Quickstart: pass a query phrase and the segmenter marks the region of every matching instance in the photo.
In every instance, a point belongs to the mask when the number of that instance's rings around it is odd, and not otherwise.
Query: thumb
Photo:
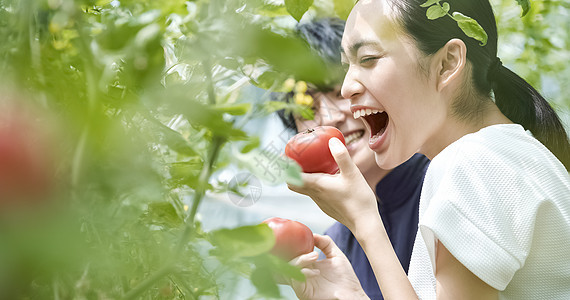
[[[328,258],[330,258],[341,255],[344,255],[332,239],[332,238],[326,235],[313,234],[315,243],[315,246],[320,249],[321,249],[322,253]]]
[[[349,154],[347,149],[343,143],[338,139],[338,138],[334,137],[329,140],[329,149],[339,168],[341,173],[350,173],[354,172],[357,168],[353,162]]]

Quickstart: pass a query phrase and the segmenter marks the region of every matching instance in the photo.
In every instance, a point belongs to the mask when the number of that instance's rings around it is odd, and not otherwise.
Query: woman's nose
[[[364,88],[362,84],[357,80],[358,71],[353,68],[349,68],[347,72],[341,88],[341,94],[343,98],[347,99],[352,100],[363,92]]]

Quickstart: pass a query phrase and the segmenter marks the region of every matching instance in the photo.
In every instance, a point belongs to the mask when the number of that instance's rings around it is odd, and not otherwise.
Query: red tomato
[[[5,110],[0,112],[0,210],[4,210],[9,206],[30,204],[47,196],[50,191],[53,177],[50,155],[51,149],[45,133],[35,121],[31,113],[26,111],[22,108],[5,101],[1,107]]]
[[[302,168],[303,172],[310,173],[322,173],[335,174],[338,170],[338,166],[329,150],[328,143],[329,139],[336,137],[345,145],[345,140],[341,131],[334,127],[330,126],[319,126],[312,129],[299,133],[290,139],[285,148],[285,154],[290,158],[296,161]]]
[[[276,217],[272,217],[262,222],[268,225],[273,231],[277,241],[271,251],[271,253],[288,261],[302,254],[306,254],[314,250],[314,240],[312,231],[305,225],[299,222]]]

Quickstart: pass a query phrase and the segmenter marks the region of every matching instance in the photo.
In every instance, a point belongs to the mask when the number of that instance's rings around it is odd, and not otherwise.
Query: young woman
[[[371,264],[385,299],[570,299],[570,177],[568,173],[570,144],[559,119],[543,97],[522,79],[502,65],[497,57],[497,32],[493,12],[488,0],[457,0],[450,3],[452,11],[458,11],[477,20],[489,36],[487,46],[466,36],[451,18],[428,20],[421,5],[424,1],[406,0],[360,0],[348,18],[342,42],[343,60],[348,67],[341,94],[350,100],[353,117],[363,119],[370,131],[369,146],[375,153],[377,164],[387,170],[400,164],[419,151],[432,160],[425,177],[420,203],[419,227],[407,277],[397,259],[377,212],[374,194],[338,140],[331,139],[329,146],[340,167],[340,175],[303,174],[304,186],[289,186],[293,190],[310,196],[323,211],[348,227],[362,246]],[[334,278],[335,284],[311,279],[321,285],[304,284],[299,292],[304,298],[343,297],[349,298],[366,297],[354,280],[354,274],[329,238],[315,235],[316,244],[327,256],[328,264],[319,263],[314,254],[301,255],[295,262],[309,278]]]
[[[314,120],[307,120],[299,116],[281,111],[279,115],[285,126],[297,132],[324,125],[338,128],[344,134],[348,151],[352,160],[377,196],[378,211],[394,250],[405,272],[407,272],[417,231],[420,193],[423,180],[429,161],[424,155],[417,154],[396,168],[389,170],[381,169],[375,162],[374,153],[367,145],[369,133],[362,120],[353,119],[349,100],[342,97],[340,91],[342,82],[340,77],[337,82],[331,82],[330,86],[313,88],[313,83],[307,92],[313,97]],[[310,47],[327,62],[340,70],[341,60],[340,46],[345,22],[336,18],[323,18],[299,24],[296,29],[299,35]],[[364,292],[372,299],[383,299],[372,269],[361,246],[347,227],[337,222],[325,231],[325,235],[329,236],[348,259]]]

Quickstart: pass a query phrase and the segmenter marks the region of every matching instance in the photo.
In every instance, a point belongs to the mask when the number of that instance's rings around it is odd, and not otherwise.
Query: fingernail
[[[333,153],[340,153],[344,150],[344,146],[340,140],[338,138],[334,137],[330,139],[329,140],[329,148],[332,154]]]

